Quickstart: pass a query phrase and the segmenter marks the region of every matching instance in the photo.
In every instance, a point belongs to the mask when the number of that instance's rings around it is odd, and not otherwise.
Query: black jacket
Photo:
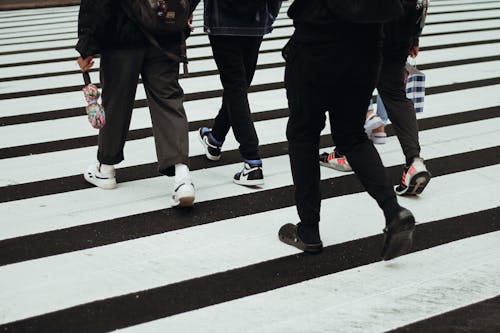
[[[132,22],[122,8],[121,0],[81,0],[78,22],[78,41],[75,49],[84,57],[97,54],[106,49],[115,49],[128,48],[147,47],[151,45],[148,40],[134,22]],[[157,40],[162,47],[172,52],[180,53],[180,48],[182,37],[180,33]]]
[[[326,4],[326,0],[295,0],[288,10],[288,15],[293,21],[295,28],[294,39],[301,42],[306,43],[324,42],[347,43],[358,40],[369,41],[373,41],[378,44],[381,39],[382,33],[382,24],[378,23],[366,24],[355,24],[341,19],[330,10]]]

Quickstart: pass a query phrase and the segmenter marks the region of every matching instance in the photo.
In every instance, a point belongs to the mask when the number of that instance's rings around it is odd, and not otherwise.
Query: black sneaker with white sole
[[[211,129],[210,129],[206,127],[203,127],[198,130],[198,137],[200,142],[203,146],[205,150],[205,154],[208,159],[213,161],[217,161],[220,159],[221,155],[221,146],[223,145],[219,145],[214,142],[211,137]]]
[[[262,164],[250,164],[244,161],[244,166],[242,171],[235,174],[233,180],[237,184],[247,186],[256,186],[264,184],[264,179],[262,169]]]

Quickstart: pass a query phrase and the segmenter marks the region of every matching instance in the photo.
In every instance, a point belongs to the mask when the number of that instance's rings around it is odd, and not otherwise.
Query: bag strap
[[[159,49],[170,59],[174,61],[179,63],[183,63],[183,72],[182,77],[188,76],[188,60],[186,55],[186,50],[187,48],[184,33],[182,33],[181,56],[179,56],[171,52],[164,50],[153,35],[151,34],[138,22],[130,11],[126,4],[126,1],[121,1],[122,7],[127,16],[136,24],[144,35],[153,46]]]
[[[82,75],[83,73],[83,77],[85,85],[87,85],[91,84],[91,81],[90,76],[88,72],[83,72]]]

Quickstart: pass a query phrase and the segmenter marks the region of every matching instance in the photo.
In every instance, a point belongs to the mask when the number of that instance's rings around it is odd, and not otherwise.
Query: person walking
[[[204,29],[208,34],[214,57],[219,73],[223,89],[222,104],[211,128],[201,127],[198,132],[200,141],[204,148],[206,157],[210,160],[216,161],[221,158],[221,148],[231,127],[239,146],[239,151],[243,160],[243,169],[234,175],[233,180],[236,184],[248,186],[255,186],[264,184],[264,177],[262,169],[262,162],[258,147],[259,143],[257,134],[252,120],[248,97],[248,91],[255,72],[259,50],[264,35],[272,31],[272,25],[278,14],[281,6],[281,1],[275,0],[204,0]],[[193,11],[200,0],[193,0]]]
[[[377,81],[381,61],[382,23],[357,23],[344,16],[336,2],[328,0],[295,0],[287,14],[293,19],[295,31],[283,52],[286,59],[285,82],[290,113],[286,133],[289,143],[289,154],[297,209],[300,220],[298,224],[287,223],[280,228],[278,233],[280,241],[310,253],[319,253],[323,247],[319,230],[321,197],[320,188],[320,167],[318,162],[319,136],[325,125],[325,111],[329,112],[332,131],[337,146],[347,157],[354,171],[367,191],[377,202],[385,215],[384,241],[381,255],[385,261],[407,253],[412,246],[415,219],[412,213],[398,204],[396,196],[377,151],[365,133],[364,125],[369,102]],[[400,3],[384,1],[392,8],[367,13],[384,14],[373,20],[386,19],[399,15]],[[381,5],[379,1],[365,2],[376,6]]]
[[[405,156],[405,163],[400,184],[394,189],[398,195],[416,195],[421,194],[428,184],[431,178],[431,173],[427,170],[424,159],[420,157],[421,149],[418,134],[419,129],[413,102],[406,95],[406,80],[407,74],[405,65],[409,56],[413,58],[417,56],[419,51],[419,38],[425,23],[428,6],[428,0],[401,0],[404,12],[397,19],[384,24],[384,35],[383,58],[380,77],[377,87],[379,97],[377,101],[377,112],[382,119],[387,118],[381,111],[385,110],[392,124]],[[350,171],[349,161],[340,150],[336,149],[332,154],[320,155],[320,163],[341,171]],[[373,136],[380,136],[384,127],[372,129]],[[321,162],[327,159],[327,163]]]
[[[123,151],[131,119],[139,76],[141,75],[150,110],[158,163],[159,172],[167,176],[175,176],[171,202],[173,206],[193,206],[195,198],[195,190],[189,173],[188,138],[188,125],[183,103],[183,91],[179,84],[179,62],[166,56],[165,51],[180,55],[184,36],[180,33],[174,33],[163,36],[154,36],[161,48],[152,45],[140,26],[130,16],[130,12],[125,1],[117,0],[81,0],[78,23],[78,41],[75,49],[81,54],[77,61],[82,71],[85,72],[92,68],[94,56],[100,53],[100,80],[102,87],[102,103],[106,111],[106,125],[99,130],[98,143],[97,162],[88,167],[84,174],[85,181],[104,189],[112,189],[117,186],[114,166],[124,160]]]

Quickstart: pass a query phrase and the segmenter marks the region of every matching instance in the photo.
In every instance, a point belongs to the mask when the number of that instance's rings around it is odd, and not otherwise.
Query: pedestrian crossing
[[[85,116],[81,74],[74,60],[78,6],[0,12],[0,234],[0,332],[409,332],[500,331],[500,193],[500,0],[432,0],[417,62],[427,77],[425,112],[418,114],[422,155],[434,177],[422,196],[399,200],[417,216],[416,242],[412,253],[390,262],[380,262],[383,217],[375,202],[366,194],[354,174],[321,168],[322,209],[320,227],[325,250],[318,256],[306,255],[278,241],[277,232],[282,223],[297,222],[285,132],[288,111],[283,79],[284,64],[280,51],[294,30],[285,12],[290,4],[285,2],[272,34],[265,36],[249,98],[264,163],[265,186],[250,189],[232,183],[232,175],[242,167],[237,144],[231,131],[225,142],[220,162],[207,161],[197,140],[197,128],[210,125],[220,106],[222,89],[206,35],[202,33],[202,12],[198,8],[194,17],[196,29],[187,42],[191,76],[180,80],[186,95],[185,108],[189,122],[190,162],[197,197],[195,207],[190,212],[169,207],[172,179],[158,175],[149,114],[141,82],[139,86],[123,162],[117,167],[118,188],[107,192],[85,183],[81,173],[96,157],[97,132],[89,126]],[[377,147],[391,178],[398,183],[404,157],[391,125],[387,126],[388,142]],[[320,140],[321,150],[331,150],[330,130],[326,125]],[[98,60],[91,74],[92,81],[99,83]]]

